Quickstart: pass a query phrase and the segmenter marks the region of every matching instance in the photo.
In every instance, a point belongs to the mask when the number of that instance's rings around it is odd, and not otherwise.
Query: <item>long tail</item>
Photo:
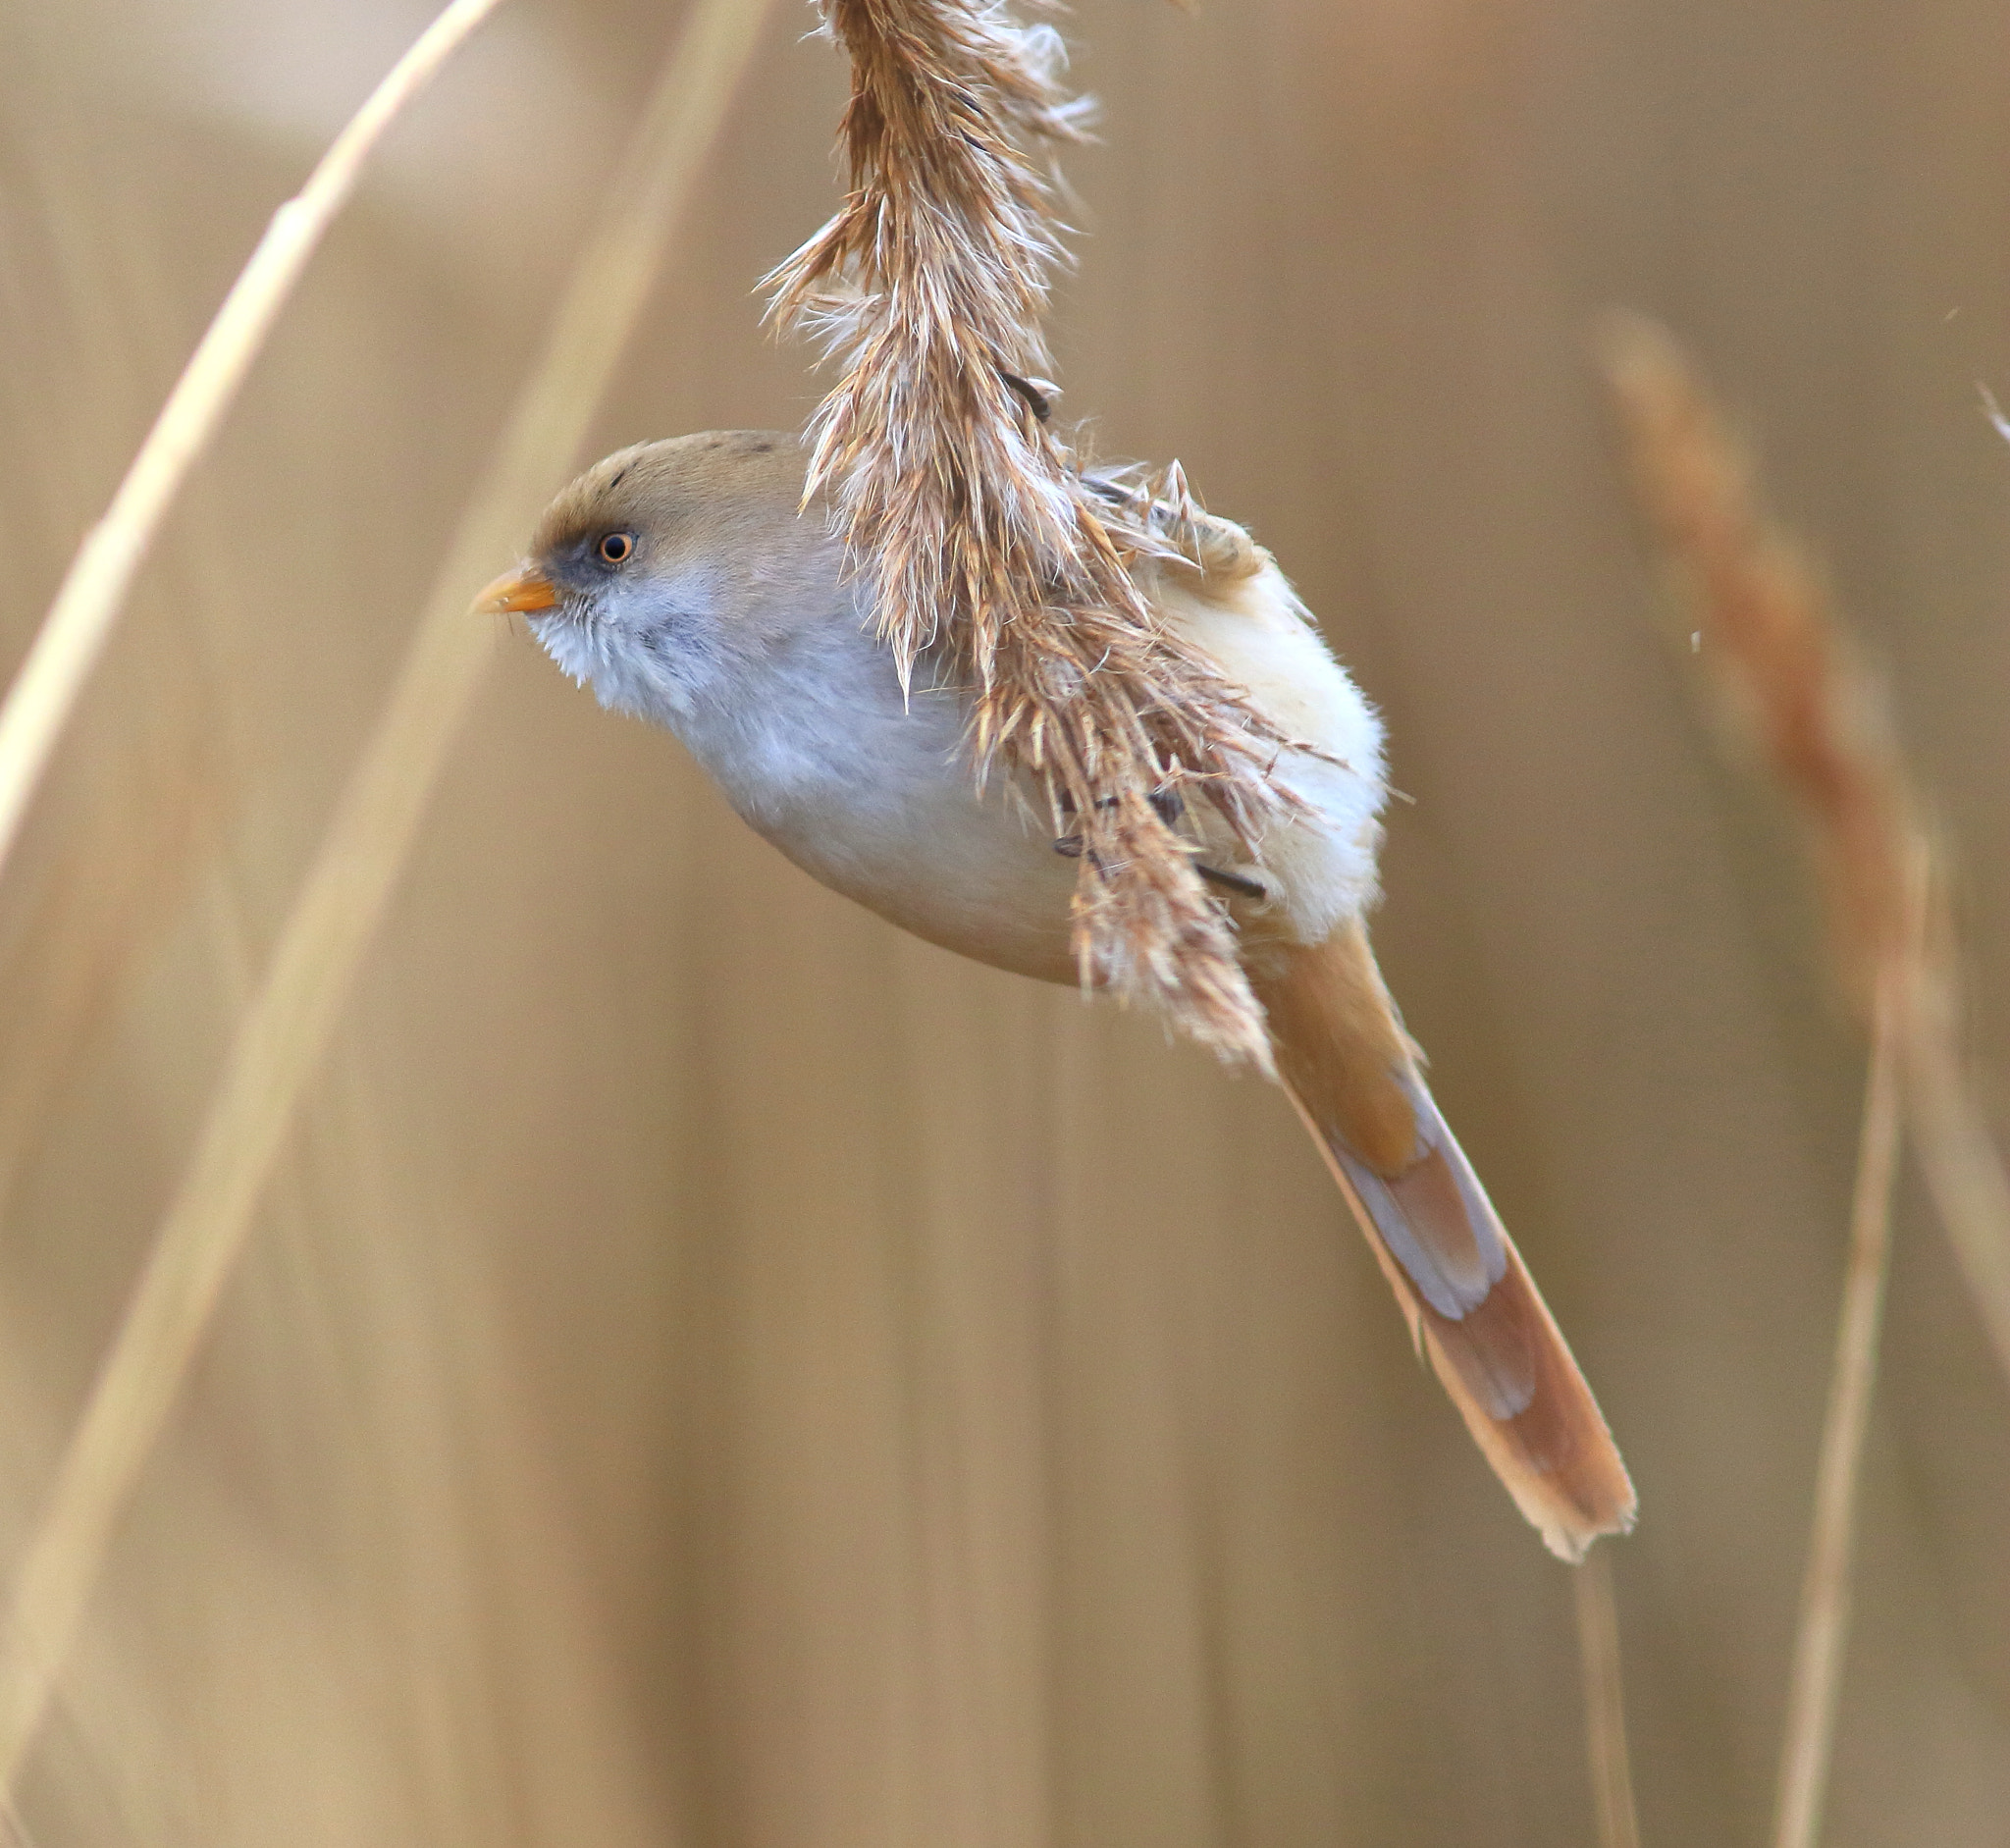
[[[1279,1074],[1359,1222],[1411,1326],[1487,1459],[1554,1553],[1576,1561],[1599,1535],[1630,1530],[1637,1505],[1633,1488],[1595,1400],[1517,1251],[1426,1088],[1360,925],[1355,922],[1319,946],[1289,950],[1281,967],[1258,977],[1256,986],[1270,1016]]]

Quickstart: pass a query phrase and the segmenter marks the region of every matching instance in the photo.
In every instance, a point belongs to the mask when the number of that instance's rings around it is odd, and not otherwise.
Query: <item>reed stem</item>
[[[1912,975],[1904,960],[1892,958],[1878,974],[1873,1011],[1873,1032],[1851,1220],[1850,1242],[1833,1369],[1818,1468],[1814,1521],[1800,1606],[1779,1779],[1774,1848],[1813,1848],[1819,1837],[1847,1639],[1857,1488],[1878,1365],[1878,1348],[1889,1255],[1891,1204],[1899,1145],[1901,1047]]]
[[[2010,1380],[2010,1188],[1991,1132],[1977,1101],[1961,1056],[1958,1009],[1944,951],[1933,955],[1918,973],[1902,1030],[1903,1093],[1909,1134],[1920,1170],[2005,1380]]]
[[[1601,1848],[1640,1848],[1640,1833],[1633,1788],[1625,1723],[1620,1647],[1610,1550],[1595,1547],[1572,1575],[1586,1709],[1588,1754]]]
[[[79,695],[110,638],[132,584],[177,496],[213,438],[322,238],[352,193],[364,164],[392,123],[495,8],[500,0],[452,0],[392,69],[330,146],[298,194],[281,205],[186,364],[99,521],[86,534],[0,709],[0,871],[4,866]]]
[[[344,790],[281,934],[268,971],[238,1028],[193,1155],[165,1217],[17,1573],[0,1649],[0,1814],[5,1811],[79,1627],[114,1529],[172,1408],[250,1230],[254,1212],[416,835],[437,776],[493,650],[491,631],[466,613],[470,595],[506,555],[572,461],[646,297],[651,279],[762,32],[767,0],[696,0],[607,194],[602,216],[568,283],[540,359],[521,392],[489,472],[466,506],[387,706]]]

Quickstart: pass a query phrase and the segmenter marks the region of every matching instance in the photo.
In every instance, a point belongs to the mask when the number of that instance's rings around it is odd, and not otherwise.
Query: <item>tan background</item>
[[[190,1398],[144,1485],[22,1805],[27,1838],[57,1845],[676,1843],[701,1848],[1137,1848],[1589,1843],[1569,1579],[1519,1522],[1406,1347],[1384,1288],[1277,1096],[1129,1021],[949,960],[819,891],[739,827],[666,738],[604,715],[501,625],[492,675]],[[1055,326],[1067,399],[1110,451],[1168,457],[1277,551],[1391,719],[1398,783],[1379,942],[1442,1096],[1599,1387],[1643,1492],[1641,1530],[1614,1553],[1648,1842],[1764,1840],[1851,1164],[1859,1052],[1827,994],[1789,830],[1714,754],[1642,562],[1585,350],[1595,312],[1622,300],[1668,316],[1761,433],[1774,499],[1823,548],[1963,852],[1980,1050],[2009,1074],[2009,453],[1979,414],[1976,382],[2010,383],[2010,13],[1983,1],[1214,0],[1196,20],[1141,0],[1084,0],[1079,74],[1107,100],[1106,145],[1073,162],[1085,237]],[[190,1137],[234,1017],[358,744],[670,22],[637,0],[513,0],[393,144],[323,257],[148,574],[0,897],[0,1541],[17,1547]],[[8,666],[270,207],[426,15],[420,1],[74,0],[0,16],[0,643]],[[1905,1194],[1829,1840],[1962,1847],[2010,1841],[2010,1409],[1937,1234]],[[785,4],[596,441],[800,420],[815,398],[802,354],[764,343],[751,285],[826,212],[841,66]]]

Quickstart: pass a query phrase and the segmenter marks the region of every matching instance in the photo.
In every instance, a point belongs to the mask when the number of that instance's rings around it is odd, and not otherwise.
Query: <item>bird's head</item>
[[[602,704],[682,729],[693,717],[750,692],[759,676],[788,657],[798,637],[848,604],[837,546],[819,507],[801,511],[806,457],[796,437],[777,433],[711,432],[636,446],[606,457],[560,493],[542,516],[525,562],[488,587],[475,607],[484,613],[522,612],[537,640],[564,671],[592,687]]]

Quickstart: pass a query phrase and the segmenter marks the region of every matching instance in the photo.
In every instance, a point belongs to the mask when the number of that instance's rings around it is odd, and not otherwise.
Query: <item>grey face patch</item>
[[[628,584],[608,584],[594,594],[570,599],[563,612],[532,621],[532,632],[556,665],[578,683],[591,685],[601,706],[679,729],[715,675],[718,663],[715,621],[696,586],[679,580],[644,579]]]

